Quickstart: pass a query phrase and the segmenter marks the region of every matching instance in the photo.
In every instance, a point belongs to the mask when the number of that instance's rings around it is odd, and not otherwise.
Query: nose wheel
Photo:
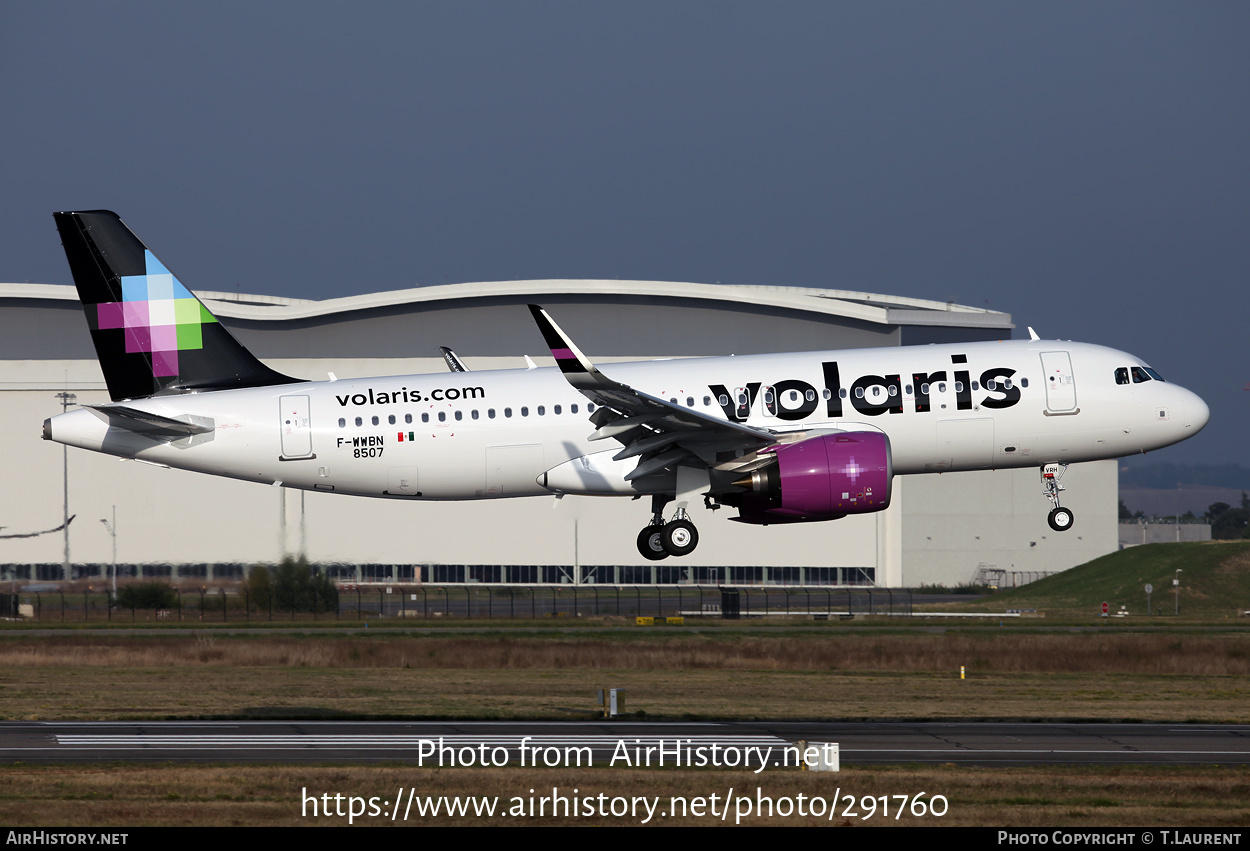
[[[1072,527],[1074,520],[1074,514],[1070,509],[1061,507],[1058,494],[1066,489],[1058,483],[1067,468],[1067,464],[1046,464],[1041,469],[1041,476],[1044,489],[1044,495],[1054,506],[1048,516],[1048,523],[1052,530],[1060,532],[1067,531]]]
[[[1069,509],[1061,507],[1056,507],[1048,514],[1048,523],[1053,530],[1058,531],[1065,531],[1071,528],[1074,518],[1072,511]]]

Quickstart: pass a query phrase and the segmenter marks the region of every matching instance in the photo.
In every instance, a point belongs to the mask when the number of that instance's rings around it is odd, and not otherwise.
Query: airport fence
[[[336,589],[337,599],[318,599],[316,595],[284,600],[275,595],[255,600],[246,587],[184,590],[174,589],[174,604],[158,609],[127,608],[116,605],[109,594],[95,591],[22,593],[16,596],[20,618],[46,623],[154,622],[171,623],[247,623],[251,622],[485,619],[533,619],[603,617],[677,617],[742,619],[768,616],[821,619],[853,617],[857,615],[911,615],[913,594],[907,589],[780,586],[615,586],[391,585],[383,587],[353,586]]]

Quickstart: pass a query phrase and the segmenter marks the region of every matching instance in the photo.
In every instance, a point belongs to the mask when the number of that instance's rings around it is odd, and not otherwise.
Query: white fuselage
[[[114,427],[85,408],[52,418],[49,437],[61,443],[180,468],[258,482],[365,496],[419,499],[478,499],[562,492],[635,494],[638,489],[623,479],[639,460],[607,461],[622,447],[613,440],[591,441],[590,404],[555,368],[380,377],[154,397],[122,404],[169,418],[208,418],[213,431],[188,440],[157,439]],[[1019,467],[1098,460],[1153,450],[1186,439],[1206,425],[1208,408],[1197,395],[1160,379],[1117,383],[1117,369],[1143,378],[1142,360],[1096,345],[1050,341],[1009,341],[608,364],[602,368],[609,377],[650,395],[717,417],[779,432],[822,430],[879,430],[888,434],[898,474]]]

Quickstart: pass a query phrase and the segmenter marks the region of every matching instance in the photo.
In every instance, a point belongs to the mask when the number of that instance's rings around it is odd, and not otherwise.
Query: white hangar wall
[[[157,467],[69,449],[70,562],[89,574],[111,562],[113,540],[104,524],[116,505],[118,562],[154,574],[222,578],[242,571],[202,566],[274,563],[285,553],[305,552],[310,560],[365,579],[408,578],[412,565],[426,565],[429,578],[502,579],[531,582],[544,565],[604,580],[639,581],[655,566],[667,577],[721,582],[737,578],[821,582],[871,573],[879,585],[957,584],[972,581],[981,567],[1031,574],[1061,570],[1116,549],[1116,463],[1072,466],[1065,479],[1065,503],[1076,511],[1075,529],[1062,535],[1049,530],[1037,469],[896,478],[893,503],[886,512],[827,523],[754,527],[727,521],[732,510],[695,512],[701,544],[688,558],[648,563],[635,552],[634,537],[649,517],[649,501],[579,497],[450,503],[391,501],[300,492]],[[456,285],[451,298],[432,307],[403,293],[384,293],[330,304],[231,295],[242,302],[205,299],[226,325],[278,371],[315,379],[331,371],[341,377],[446,371],[438,357],[394,357],[396,350],[437,353],[437,344],[453,345],[473,369],[522,367],[522,354],[544,350],[540,341],[514,308],[545,286],[547,299],[562,298],[561,322],[600,361],[794,349],[1009,337],[1010,317],[994,312],[833,291],[730,288],[740,300],[714,304],[699,285],[654,285],[622,293],[621,282],[510,282],[498,285]],[[62,446],[39,439],[42,421],[62,410],[55,394],[66,389],[84,403],[109,401],[72,288],[0,284],[0,465],[5,483],[0,512],[0,535],[32,532],[60,525],[62,514]],[[0,538],[0,562],[6,578],[60,578],[64,538],[58,533],[28,538]],[[586,332],[614,301],[610,335]],[[698,288],[699,299],[677,304],[666,288]],[[316,357],[319,329],[333,340],[334,357]],[[651,343],[628,349],[631,324]],[[793,339],[826,345],[790,346]]]

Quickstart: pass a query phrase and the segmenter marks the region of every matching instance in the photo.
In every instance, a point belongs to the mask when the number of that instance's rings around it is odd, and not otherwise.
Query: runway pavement
[[[1117,724],[732,722],[727,723],[551,722],[440,722],[192,721],[176,722],[0,722],[0,761],[12,763],[137,761],[306,763],[322,762],[438,764],[438,759],[463,764],[555,765],[574,758],[593,760],[594,765],[628,766],[649,756],[653,767],[660,758],[685,765],[758,768],[762,760],[778,767],[798,757],[786,747],[798,741],[839,743],[842,765],[870,764],[945,763],[977,765],[1114,764],[1250,765],[1250,725]]]

